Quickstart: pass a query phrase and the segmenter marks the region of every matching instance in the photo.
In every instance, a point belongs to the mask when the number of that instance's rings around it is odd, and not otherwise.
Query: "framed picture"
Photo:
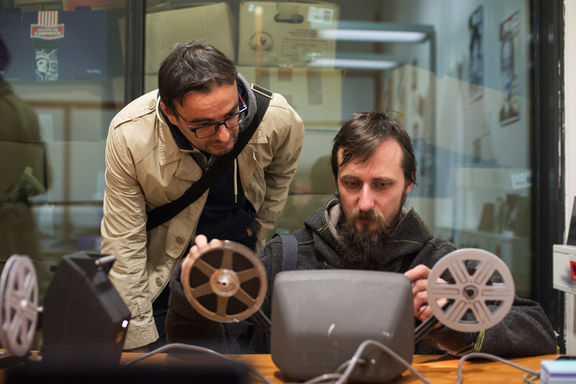
[[[499,114],[499,121],[502,126],[507,125],[519,120],[518,70],[519,38],[518,34],[519,28],[519,11],[516,11],[501,24],[499,36],[500,42],[500,66],[503,91],[502,103]]]
[[[468,24],[470,33],[469,48],[469,84],[470,98],[473,100],[479,99],[483,97],[484,74],[483,37],[483,6],[481,5],[477,8],[476,8],[469,18]]]

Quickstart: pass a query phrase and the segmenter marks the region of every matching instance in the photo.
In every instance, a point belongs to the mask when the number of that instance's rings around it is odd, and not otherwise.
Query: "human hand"
[[[186,267],[189,269],[203,252],[223,245],[223,241],[217,239],[213,239],[209,243],[205,235],[199,235],[195,237],[194,245],[190,249],[188,254],[183,261],[182,266],[182,271]]]
[[[428,302],[427,289],[428,279],[431,269],[421,264],[405,272],[405,275],[411,280],[413,299],[413,304],[414,316],[423,322],[433,314]],[[441,308],[446,304],[447,300],[443,298],[436,301]],[[436,328],[441,327],[440,322],[434,327]],[[445,280],[438,279],[439,283]]]

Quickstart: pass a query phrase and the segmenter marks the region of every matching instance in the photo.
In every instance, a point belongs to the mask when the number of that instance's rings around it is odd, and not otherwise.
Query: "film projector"
[[[68,367],[85,364],[102,367],[118,365],[130,317],[130,312],[108,278],[107,275],[115,256],[87,254],[80,252],[64,256],[57,268],[44,297],[44,305],[40,306],[38,300],[38,284],[34,265],[28,256],[14,255],[7,260],[0,276],[0,342],[5,351],[4,356],[22,360],[30,356],[30,350],[38,327],[41,323],[42,338],[40,355],[35,359],[54,366],[64,365]]]
[[[414,330],[413,304],[410,281],[402,274],[386,272],[351,270],[308,270],[278,272],[274,282],[270,320],[260,308],[267,294],[266,272],[260,261],[252,251],[240,244],[224,241],[222,246],[206,250],[192,263],[183,263],[181,281],[188,301],[197,311],[209,319],[224,323],[238,322],[253,316],[252,320],[270,329],[270,346],[272,358],[278,368],[288,377],[298,380],[307,380],[323,374],[334,372],[352,357],[360,344],[367,340],[376,340],[411,364],[415,344],[438,323],[460,332],[476,332],[492,327],[506,316],[514,300],[514,282],[509,269],[497,256],[485,250],[470,248],[457,250],[443,257],[432,269],[428,282],[428,296],[433,315]],[[363,353],[362,359],[370,364],[358,364],[351,373],[351,382],[377,382],[390,381],[407,369],[388,353],[376,348],[368,348]]]

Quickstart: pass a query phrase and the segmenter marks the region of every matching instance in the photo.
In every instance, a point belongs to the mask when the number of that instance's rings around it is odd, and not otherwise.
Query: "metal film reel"
[[[38,285],[34,266],[28,256],[14,255],[7,260],[0,276],[0,341],[2,345],[10,355],[22,357],[27,355],[33,342],[38,316]]]
[[[494,326],[506,316],[513,304],[515,291],[513,278],[506,264],[495,255],[485,250],[469,248],[454,251],[444,257],[433,267],[428,279],[427,288],[429,304],[434,315],[442,324],[452,329],[463,332],[477,332]],[[447,305],[439,304],[438,300],[447,299]],[[441,277],[445,282],[439,281]]]
[[[261,306],[265,297],[267,289],[267,282],[265,270],[261,262],[250,249],[241,244],[229,241],[225,241],[221,247],[212,248],[201,254],[193,264],[182,265],[181,282],[188,301],[199,313],[212,320],[227,323],[241,321],[253,315]]]

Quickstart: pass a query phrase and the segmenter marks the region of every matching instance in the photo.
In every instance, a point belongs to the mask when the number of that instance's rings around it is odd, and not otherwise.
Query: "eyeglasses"
[[[242,106],[239,111],[233,114],[221,121],[217,122],[204,124],[197,126],[189,126],[190,131],[194,133],[197,138],[206,138],[215,135],[218,131],[220,126],[223,125],[228,129],[232,129],[239,125],[241,121],[245,118],[245,113],[247,110],[247,106],[239,93],[238,95],[239,101],[239,105],[242,104]],[[179,113],[175,111],[178,116],[184,120],[185,120]]]

